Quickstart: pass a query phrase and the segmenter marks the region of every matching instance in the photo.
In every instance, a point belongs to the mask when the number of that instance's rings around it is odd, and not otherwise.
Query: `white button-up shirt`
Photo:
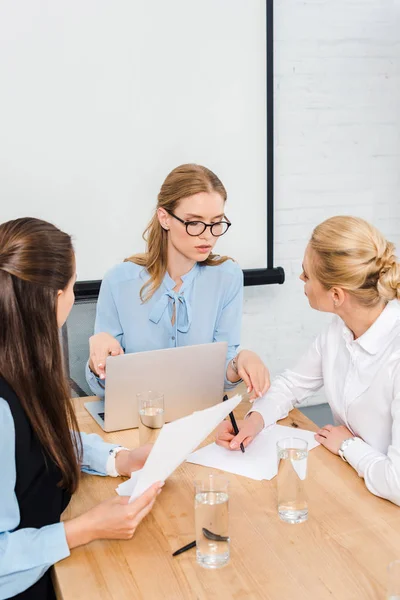
[[[352,333],[340,318],[335,316],[331,324],[318,336],[309,350],[302,358],[294,369],[285,371],[275,379],[266,395],[255,402],[253,410],[262,414],[265,427],[286,416],[289,411],[323,386],[336,423],[344,425],[360,439],[348,445],[344,453],[347,460],[364,479],[367,487],[372,493],[400,505],[400,305],[396,300],[389,303],[375,322],[362,336],[355,340]]]

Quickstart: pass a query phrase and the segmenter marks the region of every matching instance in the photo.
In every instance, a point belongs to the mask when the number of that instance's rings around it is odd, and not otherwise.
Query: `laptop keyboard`
[[[99,412],[98,415],[104,422],[104,420],[105,413],[104,412]]]

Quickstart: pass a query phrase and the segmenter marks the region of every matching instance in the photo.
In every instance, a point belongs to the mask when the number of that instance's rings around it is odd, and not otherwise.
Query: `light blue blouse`
[[[236,354],[240,341],[243,295],[243,273],[237,263],[229,260],[217,266],[205,266],[198,263],[182,278],[183,283],[178,293],[173,291],[176,284],[167,272],[161,285],[148,302],[142,302],[140,298],[140,290],[149,277],[145,268],[130,262],[121,263],[110,270],[103,279],[98,300],[95,327],[95,333],[107,332],[117,339],[126,353],[129,353],[223,341],[228,343],[227,364]],[[86,379],[94,394],[104,397],[104,386],[86,365]],[[224,378],[226,389],[236,386]],[[175,324],[171,323],[174,305],[176,313]]]
[[[19,507],[15,493],[16,477],[15,446],[15,430],[13,417],[8,404],[4,399],[0,397],[0,564],[0,600],[12,597],[30,587],[55,563],[69,556],[70,552],[66,539],[65,530],[63,523],[57,523],[37,529],[33,528],[27,528],[14,531],[20,521]],[[101,475],[106,475],[106,465],[110,449],[116,445],[105,443],[98,435],[81,433],[83,449],[83,458],[81,469],[87,473]]]

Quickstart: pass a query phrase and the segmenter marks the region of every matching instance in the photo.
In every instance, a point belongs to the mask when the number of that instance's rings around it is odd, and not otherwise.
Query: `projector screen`
[[[228,191],[226,214],[233,224],[226,236],[218,241],[215,251],[233,256],[243,269],[267,267],[267,216],[266,37],[266,8],[263,0],[3,0],[0,4],[0,168],[1,222],[21,216],[34,216],[49,220],[73,236],[77,257],[78,280],[100,280],[108,268],[145,247],[141,235],[153,213],[159,188],[167,174],[181,163],[194,162],[207,166],[219,176]]]

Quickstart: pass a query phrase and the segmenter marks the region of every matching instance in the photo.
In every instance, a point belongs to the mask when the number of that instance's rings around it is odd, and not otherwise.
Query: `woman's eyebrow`
[[[204,219],[204,217],[200,215],[190,214],[185,214],[185,219],[192,219],[190,218],[202,220]],[[222,214],[214,216],[211,220],[224,217],[224,213],[222,213]]]

